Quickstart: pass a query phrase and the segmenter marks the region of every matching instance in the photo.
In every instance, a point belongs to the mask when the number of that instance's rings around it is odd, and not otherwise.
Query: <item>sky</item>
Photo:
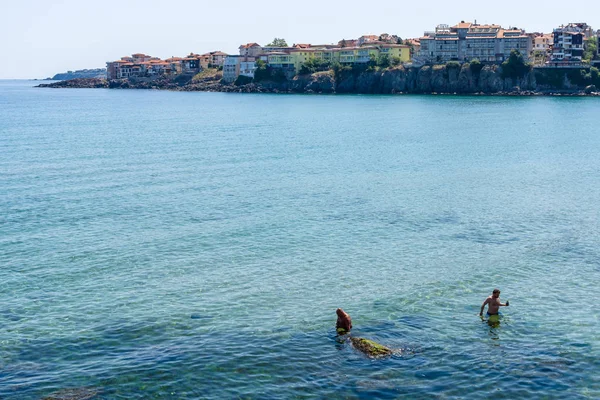
[[[0,79],[41,79],[70,70],[105,67],[107,62],[135,53],[143,53],[163,58],[218,50],[237,55],[239,45],[250,42],[266,45],[275,37],[286,39],[288,44],[299,43],[325,44],[358,37],[365,34],[396,34],[403,38],[421,37],[424,31],[431,31],[439,24],[453,25],[463,20],[471,22],[500,24],[505,27],[519,27],[531,32],[551,32],[554,27],[571,22],[586,22],[596,29],[600,29],[600,2],[587,1],[571,8],[556,0],[540,2],[506,0],[502,2],[429,0],[412,2],[395,0],[369,2],[354,0],[339,1],[313,0],[286,1],[266,0],[179,0],[173,1],[135,0],[97,1],[79,0],[0,0]]]

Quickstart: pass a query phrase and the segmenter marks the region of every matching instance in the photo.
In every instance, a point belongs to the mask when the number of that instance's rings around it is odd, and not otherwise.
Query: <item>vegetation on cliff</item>
[[[502,78],[509,78],[513,80],[520,79],[524,77],[527,73],[531,72],[533,67],[531,63],[525,62],[523,55],[517,50],[512,49],[509,58],[502,63]]]
[[[580,89],[592,85],[600,88],[600,73],[599,69],[595,67],[582,69],[576,68],[566,69],[562,68],[552,69],[545,69],[542,71],[536,70],[536,81],[538,86],[553,89],[569,90],[576,89]]]

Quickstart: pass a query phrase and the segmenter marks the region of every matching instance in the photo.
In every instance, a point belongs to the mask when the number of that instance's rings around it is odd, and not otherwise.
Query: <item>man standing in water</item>
[[[344,334],[349,333],[352,328],[352,321],[350,316],[340,308],[339,307],[336,311],[337,317],[336,327],[336,331],[340,334]]]
[[[487,316],[495,315],[498,315],[499,311],[499,307],[504,306],[510,306],[508,301],[504,304],[500,302],[499,296],[500,294],[500,290],[496,288],[493,291],[492,295],[487,298],[483,303],[481,307],[480,314],[478,315],[482,316],[486,303],[488,306]]]

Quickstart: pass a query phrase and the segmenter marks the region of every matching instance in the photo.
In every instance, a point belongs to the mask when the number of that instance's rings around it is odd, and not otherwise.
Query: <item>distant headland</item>
[[[46,78],[46,80],[67,80],[87,78],[96,78],[101,79],[106,78],[107,72],[105,68],[98,68],[94,69],[86,69],[73,71],[69,71],[62,73],[55,74],[53,77]]]

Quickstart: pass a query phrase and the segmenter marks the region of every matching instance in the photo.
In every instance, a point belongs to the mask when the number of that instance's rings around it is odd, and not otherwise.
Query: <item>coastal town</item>
[[[507,61],[515,51],[534,68],[587,68],[599,64],[597,47],[600,30],[594,31],[591,26],[582,22],[570,23],[554,28],[551,33],[530,32],[514,27],[505,28],[500,25],[461,21],[453,26],[441,24],[432,31],[425,31],[423,37],[404,39],[398,36],[385,33],[378,35],[364,35],[356,39],[343,39],[335,44],[298,44],[288,45],[284,39],[274,39],[272,43],[262,45],[252,42],[239,45],[239,54],[227,54],[219,50],[203,54],[191,53],[182,57],[160,58],[141,53],[132,54],[115,61],[107,62],[107,79],[148,78],[160,76],[175,76],[183,74],[197,74],[211,67],[222,71],[222,83],[246,82],[255,78],[260,71],[267,68],[277,76],[288,79],[296,75],[328,70],[336,66],[356,66],[371,64],[386,67],[401,65],[417,67],[450,63],[465,63],[476,62],[488,65],[499,65]]]

